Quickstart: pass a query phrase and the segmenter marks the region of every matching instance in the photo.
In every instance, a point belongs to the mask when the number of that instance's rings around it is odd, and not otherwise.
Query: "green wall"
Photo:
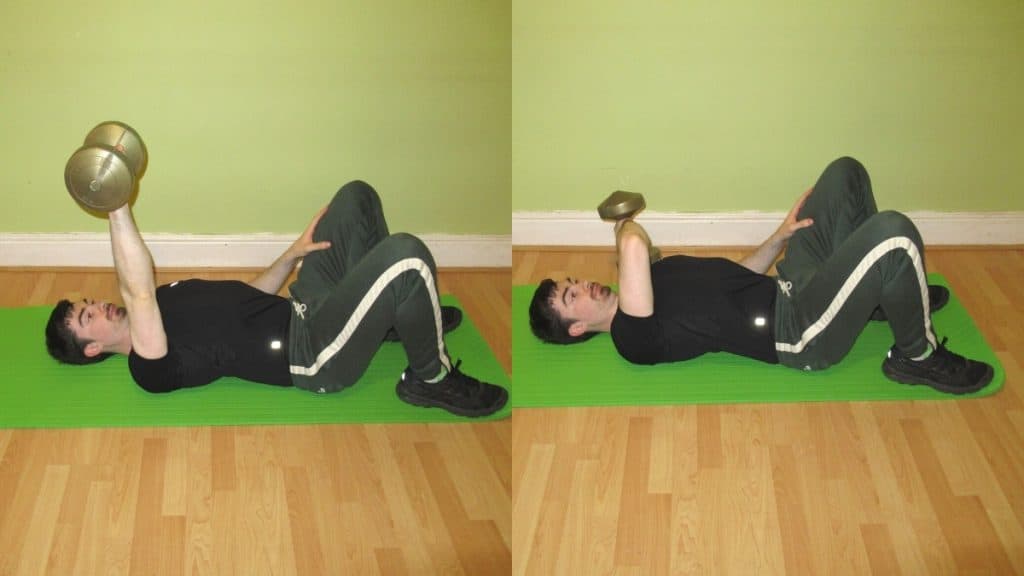
[[[969,211],[1024,211],[1024,56],[1024,3],[1019,0],[815,2],[573,0],[561,2],[515,0],[513,4],[512,210],[592,209],[610,192],[619,188],[644,192],[650,211],[784,210],[812,183],[829,159],[851,154],[867,164],[881,206],[906,210]]]
[[[1016,168],[1024,154],[1024,4],[1018,0],[867,2],[859,3],[708,1],[385,0],[144,3],[133,7],[111,0],[81,3],[17,0],[0,3],[0,161],[6,183],[0,190],[0,232],[102,231],[106,223],[81,211],[63,191],[63,165],[89,128],[105,118],[125,120],[141,131],[151,155],[135,214],[145,232],[227,233],[299,231],[339,184],[354,177],[368,180],[380,190],[393,228],[423,233],[508,234],[511,210],[591,209],[614,188],[644,191],[652,211],[783,210],[836,155],[851,154],[868,164],[882,206],[908,210],[973,211],[1024,210],[1024,172]]]
[[[91,127],[102,120],[117,119],[135,126],[147,144],[151,158],[134,211],[143,232],[227,233],[300,231],[340,184],[357,177],[368,181],[380,190],[392,229],[424,233],[503,234],[510,233],[510,5],[508,1],[412,0],[258,1],[125,3],[112,0],[72,2],[5,0],[0,6],[0,167],[5,178],[0,197],[0,232],[105,231],[105,220],[87,215],[68,197],[63,185],[63,165]]]

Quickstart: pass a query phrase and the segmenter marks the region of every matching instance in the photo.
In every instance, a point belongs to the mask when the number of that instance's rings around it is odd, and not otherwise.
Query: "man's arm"
[[[626,314],[639,317],[647,317],[653,314],[654,300],[650,269],[654,249],[646,232],[640,225],[629,219],[618,221],[615,227],[618,259],[619,307]]]
[[[798,200],[789,212],[780,227],[754,251],[751,255],[740,261],[741,265],[755,272],[763,274],[769,269],[785,248],[788,241],[797,230],[813,225],[813,220],[809,218],[801,220],[797,220],[798,213],[814,188],[807,190]]]
[[[160,312],[156,299],[152,257],[137,228],[130,208],[127,204],[108,214],[113,256],[121,294],[128,312],[132,348],[140,357],[153,359],[165,356],[167,352],[167,342]]]
[[[328,208],[324,207],[317,214],[300,237],[265,270],[255,279],[248,283],[252,286],[269,294],[278,294],[290,274],[299,260],[311,252],[324,249],[330,247],[330,242],[314,242],[312,238],[316,226]]]

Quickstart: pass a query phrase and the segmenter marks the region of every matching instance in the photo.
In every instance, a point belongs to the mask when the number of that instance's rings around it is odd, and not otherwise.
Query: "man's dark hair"
[[[91,341],[77,338],[69,326],[69,322],[72,311],[72,303],[67,300],[61,300],[55,307],[51,314],[45,330],[47,350],[52,357],[62,363],[83,365],[102,361],[113,355],[112,353],[102,353],[92,357],[85,356],[84,349]]]
[[[595,331],[587,332],[576,337],[570,335],[569,328],[575,320],[563,318],[556,312],[553,306],[553,301],[556,295],[557,285],[552,279],[545,279],[540,283],[533,296],[529,310],[531,329],[535,336],[544,342],[560,344],[572,344],[586,341],[599,333]]]

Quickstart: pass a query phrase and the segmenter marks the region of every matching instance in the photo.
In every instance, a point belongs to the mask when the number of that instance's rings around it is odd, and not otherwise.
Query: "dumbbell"
[[[65,183],[68,191],[75,200],[86,209],[104,212],[112,211],[128,203],[145,169],[147,161],[147,152],[144,144],[136,131],[126,124],[114,120],[98,124],[87,134],[83,146],[74,152],[67,162],[65,170]]]
[[[598,213],[601,219],[606,220],[619,220],[632,217],[646,207],[645,200],[642,194],[633,192],[621,191],[621,190],[613,193],[602,202],[598,207]]]
[[[623,191],[615,191],[598,206],[599,216],[604,220],[621,220],[633,217],[646,206],[644,197],[639,193]],[[649,248],[649,256],[652,263],[661,259],[661,251],[652,244]]]

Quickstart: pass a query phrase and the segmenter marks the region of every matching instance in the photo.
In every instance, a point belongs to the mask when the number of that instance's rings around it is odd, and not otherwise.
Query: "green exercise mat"
[[[408,363],[400,343],[384,343],[359,383],[338,393],[320,395],[294,388],[281,388],[226,377],[204,387],[184,389],[167,394],[150,394],[137,387],[129,374],[126,357],[117,356],[93,366],[63,366],[50,358],[45,349],[43,332],[51,307],[0,308],[0,427],[63,427],[170,426],[278,424],[443,422],[465,422],[481,420],[458,417],[437,408],[426,409],[407,405],[395,396],[395,384]],[[476,378],[508,387],[509,379],[467,315],[460,326],[445,337],[452,360],[463,359],[462,370]],[[508,406],[488,419],[507,418],[512,411]],[[458,305],[453,297],[444,296],[443,304]]]
[[[618,355],[610,337],[604,333],[584,343],[566,346],[541,343],[529,330],[528,307],[536,286],[514,286],[513,291],[513,342],[516,388],[513,400],[516,407],[692,404],[699,403],[752,403],[775,402],[945,399],[990,395],[1002,388],[1005,377],[1002,365],[954,294],[945,307],[932,316],[938,337],[948,336],[950,350],[993,365],[995,373],[992,383],[973,395],[957,396],[941,393],[925,386],[908,386],[890,381],[881,372],[881,362],[893,342],[890,328],[883,322],[871,322],[848,355],[839,365],[817,372],[806,372],[723,353],[707,354],[691,361],[653,366],[632,365]],[[930,282],[949,286],[940,275],[931,275]]]

